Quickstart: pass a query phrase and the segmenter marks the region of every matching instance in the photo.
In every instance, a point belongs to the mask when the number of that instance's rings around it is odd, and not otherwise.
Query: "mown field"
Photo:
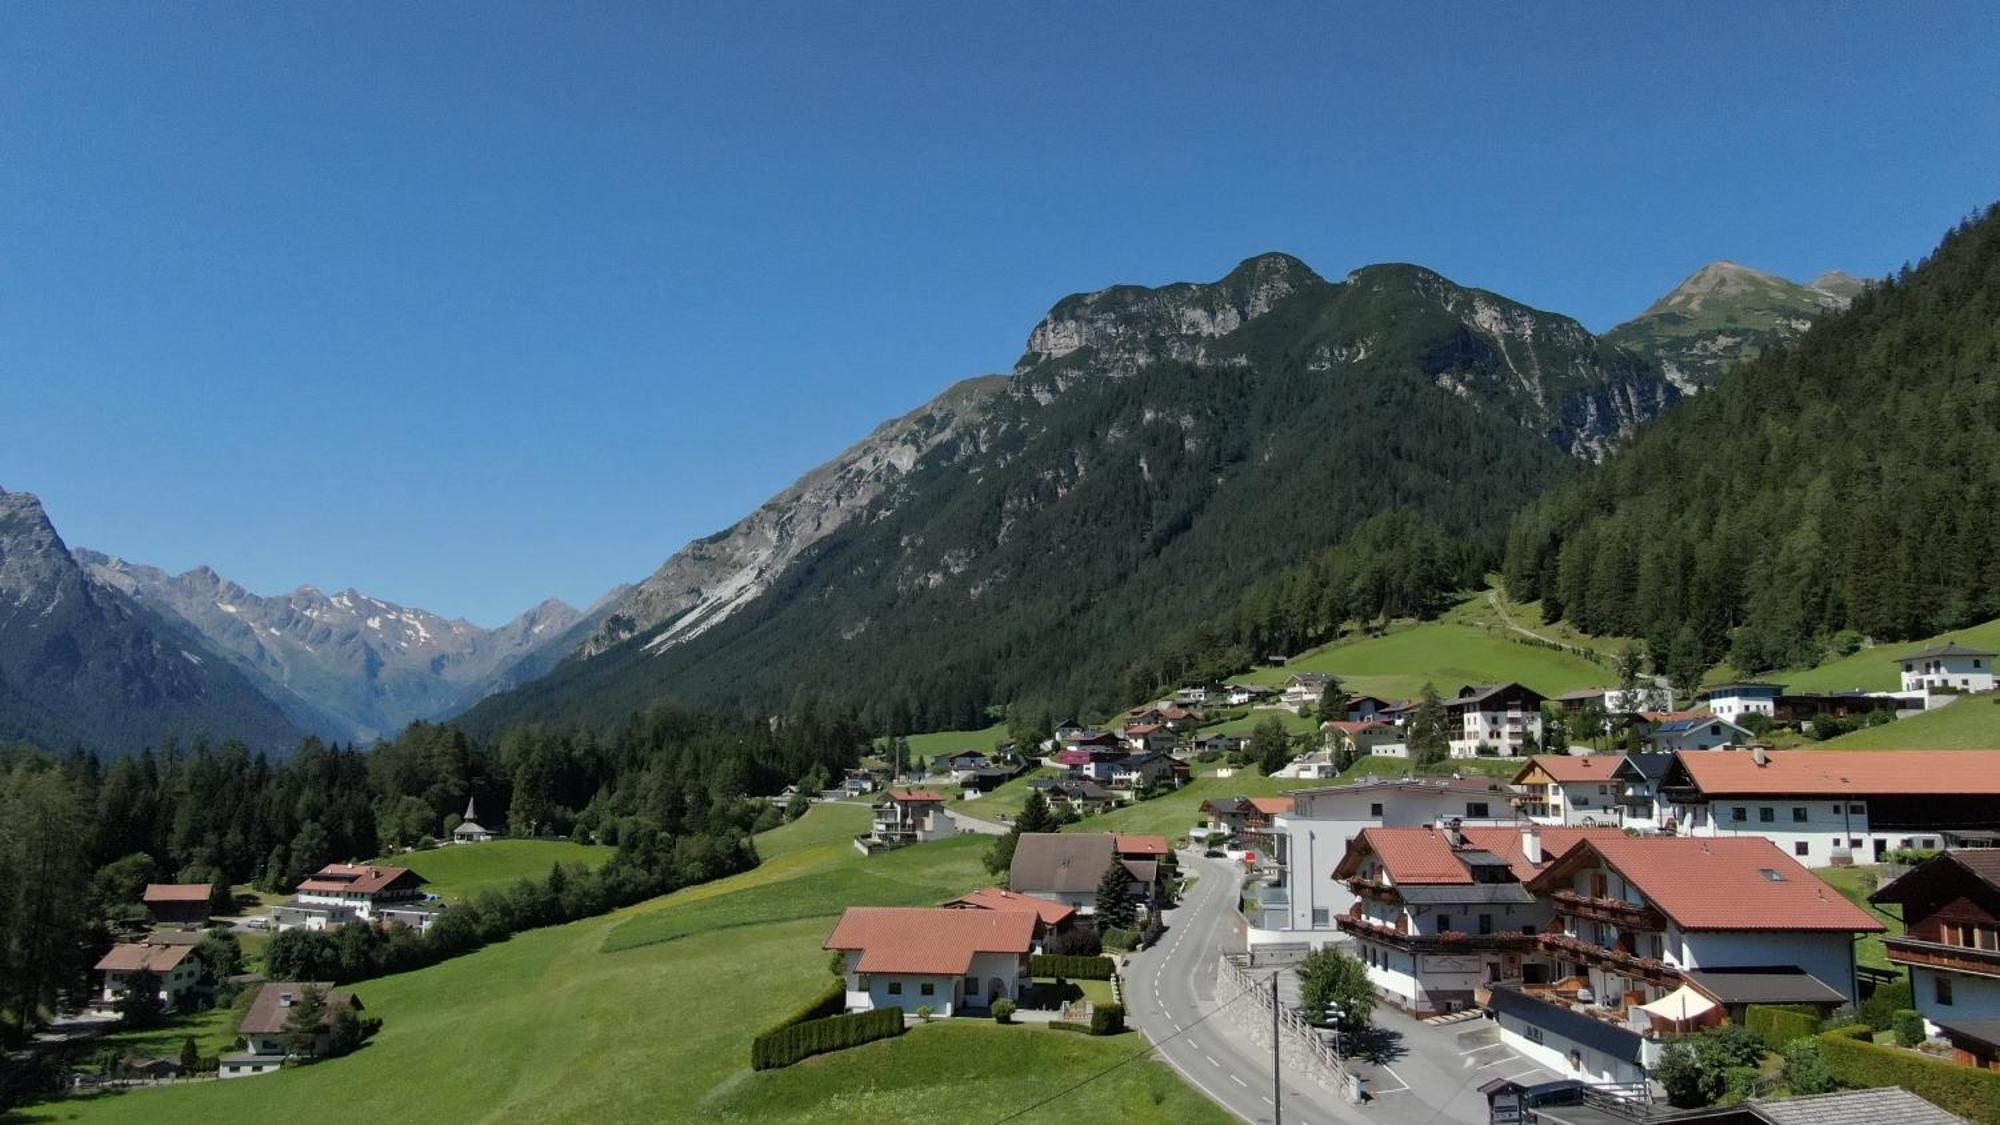
[[[1281,684],[1293,673],[1304,671],[1332,672],[1341,676],[1349,690],[1393,698],[1414,698],[1428,682],[1447,697],[1465,684],[1514,681],[1550,696],[1612,682],[1613,674],[1580,656],[1519,641],[1500,631],[1446,621],[1417,624],[1378,636],[1344,641],[1305,653],[1280,667],[1262,667],[1238,679],[1261,684]]]
[[[485,843],[442,847],[432,850],[380,857],[370,862],[410,868],[429,881],[426,890],[447,899],[461,899],[486,890],[502,890],[525,878],[544,878],[555,863],[596,867],[608,861],[617,849],[568,841],[496,839]]]
[[[1803,692],[1822,692],[1894,690],[1900,686],[1900,671],[1896,658],[1947,641],[1955,641],[1966,646],[2000,651],[2000,619],[1991,621],[1928,639],[1871,646],[1808,669],[1786,669],[1759,674],[1756,679],[1784,684],[1791,690]],[[1734,673],[1725,668],[1710,677],[1709,683],[1732,677]]]
[[[1824,749],[1979,749],[2000,748],[2000,692],[1965,696],[1948,706],[1894,722],[1855,731],[1816,745]]]
[[[889,880],[855,876],[855,869],[884,862],[861,858],[848,841],[866,826],[867,808],[834,803],[758,839],[765,863],[753,871],[578,923],[535,931],[429,969],[361,983],[355,990],[385,1026],[378,1038],[352,1057],[261,1077],[45,1104],[24,1113],[32,1121],[187,1123],[289,1119],[318,1106],[342,1119],[421,1123],[695,1121],[910,1121],[937,1117],[941,1104],[958,1117],[990,1122],[1108,1067],[1144,1046],[1136,1032],[1100,1040],[987,1022],[921,1027],[903,1037],[773,1072],[748,1071],[751,1035],[823,988],[828,978],[822,942],[831,926],[825,883],[843,883],[859,894],[881,890]],[[1129,1064],[1019,1120],[1049,1123],[1102,1119],[1136,1122],[1221,1122],[1228,1119],[1159,1062]],[[907,849],[902,874],[955,893],[985,882],[972,841]],[[691,932],[672,915],[712,922],[773,915],[784,900],[796,903],[792,916]],[[653,940],[606,952],[607,937],[627,926]]]

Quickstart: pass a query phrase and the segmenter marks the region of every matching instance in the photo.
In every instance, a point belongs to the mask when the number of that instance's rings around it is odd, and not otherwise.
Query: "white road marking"
[[[1213,1065],[1220,1067],[1221,1065],[1214,1057],[1204,1054],[1204,1057]]]
[[[1233,1074],[1228,1077],[1241,1087],[1248,1088],[1246,1083],[1239,1077]]]
[[[1476,1054],[1483,1051],[1501,1047],[1504,1045],[1497,1042],[1474,1048],[1470,1050],[1458,1052],[1461,1056]]]
[[[1261,1100],[1268,1104],[1274,1104],[1269,1096],[1260,1095]]]
[[[1511,1081],[1516,1080],[1527,1075],[1545,1071],[1540,1067],[1532,1067],[1517,1074],[1505,1076],[1505,1080]]]
[[[1486,1069],[1495,1066],[1505,1065],[1514,1062],[1523,1061],[1518,1057],[1511,1054],[1505,1057],[1481,1064],[1476,1069]]]
[[[1381,1068],[1399,1083],[1399,1088],[1393,1089],[1372,1090],[1375,1093],[1387,1093],[1404,1092],[1411,1089],[1410,1085],[1386,1064]]]

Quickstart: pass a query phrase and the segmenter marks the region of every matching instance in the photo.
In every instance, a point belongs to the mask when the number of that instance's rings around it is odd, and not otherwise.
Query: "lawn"
[[[496,1122],[913,1120],[935,1116],[938,1105],[971,1105],[992,1119],[1089,1078],[1144,1046],[1136,1034],[1101,1039],[986,1023],[924,1026],[904,1037],[758,1075],[747,1068],[749,1038],[826,985],[827,880],[894,895],[894,882],[961,888],[982,882],[975,842],[929,844],[866,860],[846,842],[867,815],[859,806],[820,805],[801,821],[760,837],[760,868],[590,920],[530,932],[444,964],[355,986],[371,1013],[385,1020],[381,1034],[356,1056],[261,1077],[51,1103],[25,1111],[33,1121],[195,1123],[292,1118],[304,1107],[337,1107],[341,1120],[424,1121],[426,1125]],[[1133,1123],[1227,1120],[1161,1064],[1144,1061],[1116,1069],[1023,1120],[1052,1122],[1107,1113]],[[666,936],[689,927],[655,919],[697,914],[711,921],[763,912],[788,899],[796,905],[793,919]],[[656,941],[604,953],[608,935],[642,919]],[[889,877],[854,879],[864,866]]]
[[[432,850],[383,857],[370,862],[411,868],[430,882],[426,889],[448,899],[462,899],[483,891],[507,889],[524,877],[538,879],[545,877],[554,863],[595,867],[609,860],[616,850],[610,847],[555,840],[498,839],[485,843],[442,847]]]
[[[1377,637],[1346,640],[1308,652],[1279,667],[1260,668],[1239,679],[1255,683],[1280,684],[1293,673],[1303,671],[1333,672],[1341,676],[1350,691],[1394,698],[1414,698],[1428,682],[1447,697],[1467,683],[1518,682],[1549,696],[1610,683],[1614,674],[1581,657],[1515,640],[1500,632],[1459,623],[1433,622],[1411,625]]]
[[[248,1004],[246,1000],[236,1008],[222,1007],[170,1017],[160,1026],[143,1030],[114,1031],[103,1036],[88,1057],[93,1059],[107,1049],[116,1050],[122,1054],[144,1058],[165,1057],[178,1061],[184,1040],[193,1036],[200,1054],[208,1057],[233,1050],[239,1038],[237,1028]]]
[[[998,820],[1002,815],[1011,816],[1019,813],[1030,791],[1028,783],[1037,779],[1060,776],[1064,771],[1058,768],[1041,766],[1010,780],[995,790],[976,800],[969,801],[955,798],[948,802],[948,809],[965,813],[970,816],[987,820]]]
[[[1879,908],[1867,903],[1867,896],[1880,885],[1880,868],[1875,866],[1856,866],[1847,868],[1833,867],[1817,869],[1815,874],[1888,928],[1886,937],[1904,934],[1904,926],[1900,917],[1901,907]],[[1882,934],[1862,936],[1857,948],[1857,962],[1864,966],[1887,969],[1897,968],[1886,959]]]
[[[1896,721],[1855,731],[1817,745],[1829,750],[1850,749],[1983,749],[2000,747],[2000,694],[1988,693],[1964,696],[1948,706]]]

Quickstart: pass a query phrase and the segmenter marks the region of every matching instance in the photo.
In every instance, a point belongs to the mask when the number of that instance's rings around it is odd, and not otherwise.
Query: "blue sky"
[[[1409,260],[1605,329],[1706,261],[1727,257],[1802,278],[1830,266],[1878,274],[1924,254],[1947,225],[2000,195],[2000,10],[1989,4],[1844,11],[1831,5],[1438,5],[1422,16],[1341,5],[462,5],[15,5],[6,9],[0,73],[0,486],[40,492],[68,540],[178,570],[204,561],[259,592],[346,587],[494,625],[548,594],[584,604],[618,581],[641,579],[687,539],[724,527],[811,466],[960,377],[1009,368],[1034,322],[1061,295],[1115,283],[1215,278],[1253,252],[1288,249],[1331,276],[1372,261]]]

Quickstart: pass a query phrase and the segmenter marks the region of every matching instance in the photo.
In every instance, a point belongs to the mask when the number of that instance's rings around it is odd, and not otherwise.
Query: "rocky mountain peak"
[[[1807,283],[1806,287],[1839,299],[1843,305],[1849,302],[1866,287],[1865,281],[1841,270],[1836,269],[1823,272]]]
[[[1212,283],[1180,282],[1158,287],[1118,285],[1065,298],[1032,330],[1018,371],[1089,348],[1099,353],[1109,374],[1127,374],[1162,355],[1189,359],[1200,352],[1199,341],[1229,334],[1293,294],[1326,283],[1316,272],[1292,255],[1273,252],[1247,258],[1222,278]]]
[[[9,593],[21,599],[71,567],[66,546],[49,519],[38,497],[34,493],[0,490],[0,594]]]

